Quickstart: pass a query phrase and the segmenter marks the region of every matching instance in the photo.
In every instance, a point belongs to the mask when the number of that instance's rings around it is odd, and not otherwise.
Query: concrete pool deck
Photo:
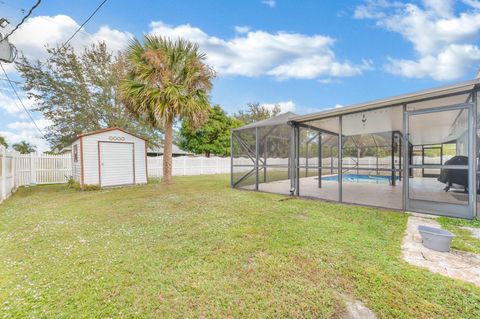
[[[379,184],[343,181],[342,184],[343,190],[342,194],[343,198],[343,202],[348,203],[375,206],[397,209],[402,209],[402,182],[397,182],[396,186],[392,186],[388,184]],[[443,190],[444,185],[436,180],[436,178],[428,178],[416,177],[410,179],[410,194],[411,198],[456,204],[467,204],[467,194],[462,192],[451,190],[448,193]],[[315,198],[333,201],[338,201],[338,183],[335,181],[328,181],[322,180],[322,187],[318,188],[318,177],[308,177],[300,178],[300,196]],[[282,180],[259,184],[259,191],[290,195],[290,180]],[[245,189],[254,189],[254,185],[250,185],[241,187]]]

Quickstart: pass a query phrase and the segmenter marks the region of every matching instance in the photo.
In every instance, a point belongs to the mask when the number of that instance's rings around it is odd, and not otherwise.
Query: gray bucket
[[[424,246],[430,249],[441,252],[446,252],[450,251],[450,247],[454,234],[446,230],[427,226],[419,225],[418,230],[422,238],[422,242]]]

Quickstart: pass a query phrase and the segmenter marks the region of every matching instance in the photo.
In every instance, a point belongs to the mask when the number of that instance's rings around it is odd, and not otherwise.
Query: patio
[[[342,202],[348,203],[382,207],[396,209],[402,209],[402,183],[398,181],[396,186],[392,186],[387,184],[377,184],[357,182],[352,182],[342,181]],[[410,179],[411,196],[416,199],[427,200],[438,202],[467,205],[468,194],[462,192],[457,190],[451,190],[446,193],[443,189],[444,184],[440,183],[434,178],[425,178],[419,177]],[[312,176],[308,177],[300,178],[300,196],[333,201],[338,201],[338,183],[334,181],[322,181],[322,187],[318,189],[318,177]],[[290,191],[290,180],[281,180],[264,183],[259,183],[258,191],[274,193],[289,195]],[[249,185],[241,187],[245,189],[254,190],[255,185]]]
[[[477,154],[477,100],[479,79],[456,84],[373,101],[301,116],[288,113],[232,130],[232,164],[231,187],[309,197],[334,201],[471,219],[476,215],[477,198],[476,194],[478,169],[475,165]],[[343,176],[343,183],[324,179],[333,173]],[[384,180],[379,184],[366,182],[371,176]],[[347,175],[357,176],[360,182],[352,182]],[[446,193],[443,189],[455,184],[456,188]],[[392,180],[398,181],[395,186],[390,186]],[[409,177],[400,181],[398,176]]]

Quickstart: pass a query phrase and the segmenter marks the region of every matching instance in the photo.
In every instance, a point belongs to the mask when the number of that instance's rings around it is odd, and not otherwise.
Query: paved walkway
[[[441,228],[438,222],[431,218],[416,216],[410,216],[408,221],[406,233],[403,239],[402,246],[402,253],[405,260],[411,264],[428,269],[433,272],[468,282],[480,287],[480,256],[475,254],[454,250],[450,252],[439,252],[431,250],[423,246],[420,234],[417,229],[418,225],[423,225]]]

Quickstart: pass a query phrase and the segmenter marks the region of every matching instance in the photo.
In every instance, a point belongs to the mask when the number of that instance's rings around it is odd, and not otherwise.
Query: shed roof
[[[145,138],[127,131],[127,130],[124,129],[119,127],[110,127],[112,128],[107,128],[89,132],[84,133],[77,135],[77,136],[74,141],[81,137],[93,135],[102,133],[115,130],[118,130],[130,135],[134,136],[140,139],[147,141]]]
[[[276,116],[260,121],[245,125],[239,128],[233,129],[236,130],[240,130],[259,127],[272,126],[277,125],[286,124],[292,119],[299,116],[296,114],[292,112],[285,112],[287,113],[282,113]]]
[[[421,100],[443,96],[450,94],[465,92],[473,89],[475,85],[480,84],[480,78],[453,84],[420,91],[371,101],[338,108],[325,110],[318,112],[292,118],[291,120],[297,122],[302,122],[317,119],[362,111],[384,107],[392,106],[419,101]]]

